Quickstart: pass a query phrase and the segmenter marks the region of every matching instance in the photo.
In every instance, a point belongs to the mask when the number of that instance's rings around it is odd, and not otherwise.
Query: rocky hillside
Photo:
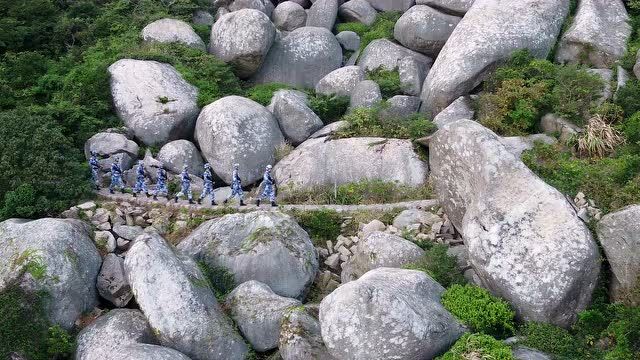
[[[46,359],[273,359],[293,360],[368,359],[583,359],[640,360],[640,0],[142,0],[0,1],[0,344],[0,359]],[[196,200],[206,191],[204,164],[210,164],[218,204],[230,195],[236,163],[248,206],[193,204],[172,199],[180,190],[180,173],[186,168]],[[265,167],[272,166],[280,207],[256,206]],[[169,194],[158,199],[131,195],[131,186],[143,180],[154,193],[160,167],[167,170]],[[114,162],[121,167],[126,187],[120,195],[107,192]],[[96,153],[98,191],[94,190],[87,162]]]

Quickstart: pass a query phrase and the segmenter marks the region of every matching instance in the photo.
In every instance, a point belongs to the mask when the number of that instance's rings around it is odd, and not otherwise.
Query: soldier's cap
[[[272,165],[268,165],[267,164],[266,169],[270,169],[268,170],[272,169]]]

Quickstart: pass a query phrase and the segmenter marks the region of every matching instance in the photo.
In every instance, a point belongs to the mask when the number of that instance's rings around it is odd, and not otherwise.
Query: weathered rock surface
[[[420,159],[413,149],[411,142],[407,140],[376,138],[350,138],[327,141],[323,138],[307,140],[277,164],[274,168],[274,174],[282,191],[288,187],[309,189],[318,186],[323,186],[356,182],[368,179],[378,179],[391,182],[396,181],[403,185],[419,186],[425,183],[428,172],[427,164]]]
[[[566,327],[570,326],[576,318],[576,314],[588,306],[599,272],[598,249],[589,231],[563,195],[537,177],[517,158],[510,153],[494,133],[474,121],[462,120],[445,126],[433,135],[430,142],[430,167],[437,195],[446,214],[462,235],[469,250],[470,263],[487,289],[510,302],[522,320],[547,322]]]
[[[345,50],[352,51],[357,51],[360,46],[360,38],[356,32],[350,31],[340,31],[336,36],[336,38],[340,44]]]
[[[415,0],[367,0],[371,5],[372,7],[381,12],[386,11],[397,11],[402,12],[406,11],[410,8],[415,4]]]
[[[120,118],[134,133],[136,137],[146,145],[161,145],[172,140],[192,137],[193,129],[199,110],[197,103],[198,89],[185,81],[175,68],[170,65],[153,61],[122,59],[111,65],[108,69],[111,79],[111,91],[117,113]]]
[[[583,130],[574,124],[554,114],[550,113],[542,117],[540,127],[546,134],[551,135],[560,134],[559,139],[562,142],[567,142],[570,138],[579,133],[583,131]]]
[[[568,30],[564,33],[557,49],[556,60],[562,63],[585,63],[600,68],[609,68],[625,54],[628,40],[632,29],[628,22],[629,17],[622,0],[580,0],[577,10],[572,23]]]
[[[205,45],[203,41],[195,32],[189,24],[181,20],[164,18],[153,22],[144,27],[142,31],[142,35],[143,41],[150,43],[181,43],[198,49],[205,50]]]
[[[283,297],[276,294],[265,284],[254,280],[250,280],[241,284],[232,291],[226,298],[226,307],[230,310],[230,314],[244,336],[256,351],[263,352],[277,347],[280,333],[280,325],[287,309],[303,305],[300,301],[290,298]]]
[[[385,107],[380,111],[380,115],[383,119],[386,118],[394,118],[401,119],[406,118],[418,112],[421,102],[420,98],[412,96],[402,95],[397,95],[388,99],[385,103]]]
[[[394,29],[394,38],[407,48],[423,53],[430,56],[436,56],[442,48],[449,37],[461,19],[460,17],[449,15],[441,12],[425,5],[417,5],[412,7],[402,15],[396,23]]]
[[[234,0],[227,8],[229,12],[234,12],[246,9],[250,9],[257,10],[264,13],[269,17],[271,17],[274,7],[273,3],[269,0]]]
[[[101,316],[80,332],[77,338],[77,347],[75,357],[76,360],[118,360],[122,358],[113,355],[118,351],[128,346],[143,343],[156,343],[152,330],[143,314],[139,310],[129,309],[114,309]]]
[[[345,22],[360,22],[366,25],[371,25],[375,20],[377,16],[377,12],[371,5],[367,0],[351,0],[346,2],[339,7],[338,13],[341,19]]]
[[[611,268],[612,274],[611,288],[612,292],[612,299],[616,301],[623,301],[637,305],[640,304],[640,296],[637,291],[640,290],[640,221],[640,205],[633,205],[612,213],[605,215],[597,225],[597,233]],[[636,290],[636,295],[634,298],[633,290]]]
[[[239,163],[243,184],[248,185],[261,178],[265,167],[275,162],[275,148],[285,141],[275,117],[263,106],[249,99],[237,96],[228,96],[214,102],[203,108],[197,121],[195,135],[204,157],[210,164],[214,173],[229,185],[232,180],[233,163]]]
[[[519,360],[552,360],[551,356],[537,350],[522,346],[517,346],[512,352],[514,359]]]
[[[114,254],[107,254],[104,258],[102,266],[98,275],[96,287],[100,295],[117,307],[125,307],[133,297],[132,291],[124,272],[124,259]]]
[[[424,83],[421,97],[423,101],[422,110],[434,116],[460,96],[468,93],[485,79],[492,69],[509,58],[514,50],[527,49],[536,57],[545,58],[553,46],[568,11],[569,2],[565,0],[534,0],[510,1],[480,0],[475,3],[458,24],[439,54]]]
[[[429,70],[429,68],[423,63],[418,62],[414,57],[410,56],[398,60],[398,70],[401,88],[404,94],[412,96],[420,96],[423,83],[426,76]]]
[[[317,84],[315,88],[316,92],[325,95],[331,95],[350,96],[353,90],[359,83],[365,79],[365,73],[360,66],[345,66],[331,72],[322,78]]]
[[[251,280],[257,280],[267,285],[278,295],[294,298],[303,298],[314,279],[318,268],[317,253],[307,233],[289,216],[279,212],[265,211],[257,211],[244,214],[240,213],[228,215],[221,218],[205,222],[179,244],[178,248],[193,256],[206,262],[211,265],[227,268],[234,276],[236,284]]]
[[[371,80],[363,80],[357,84],[351,93],[350,100],[350,109],[364,108],[372,108],[377,105],[382,101],[382,96],[381,91],[379,85],[375,82]]]
[[[413,57],[423,68],[427,68],[431,65],[432,61],[429,57],[394,43],[386,39],[378,39],[369,43],[362,53],[358,60],[358,65],[367,70],[374,70],[378,68],[383,68],[387,70],[393,70],[398,69],[399,61],[406,57]]]
[[[323,339],[330,354],[339,359],[429,359],[445,351],[463,334],[464,328],[440,305],[440,296],[445,289],[421,271],[386,268],[378,268],[367,273],[359,279],[343,285],[324,298],[320,306],[320,321]]]
[[[441,128],[450,123],[460,120],[468,120],[473,119],[475,113],[473,105],[470,97],[464,96],[457,99],[434,117],[433,122],[440,128]]]
[[[311,27],[302,27],[293,31],[280,40],[276,41],[269,52],[259,72],[252,78],[255,83],[268,83],[275,82],[314,89],[320,79],[332,71],[340,67],[342,63],[342,49],[333,34],[328,29]]]
[[[192,21],[194,24],[203,25],[207,25],[212,26],[215,21],[213,15],[209,12],[201,10],[197,10],[193,15],[192,17]]]
[[[392,224],[397,229],[401,230],[408,226],[418,224],[430,226],[439,221],[441,221],[439,216],[419,209],[407,209],[399,213],[394,219]]]
[[[138,145],[133,141],[128,139],[124,134],[101,132],[94,135],[86,141],[84,148],[85,156],[88,160],[90,157],[90,152],[94,151],[98,154],[100,166],[103,171],[109,171],[112,163],[117,157],[122,170],[130,169],[133,165],[138,155]]]
[[[417,261],[424,255],[424,251],[416,245],[410,241],[395,235],[379,231],[368,234],[363,240],[358,242],[352,257],[346,262],[342,269],[341,278],[343,284],[357,279],[369,271],[374,269],[383,267],[394,268],[399,268],[409,263]]]
[[[416,5],[427,5],[446,13],[449,13],[455,15],[462,16],[470,9],[473,4],[475,0],[416,0]]]
[[[43,218],[36,220],[9,219],[0,223],[0,293],[14,283],[27,292],[45,291],[48,295],[45,311],[48,318],[53,324],[57,324],[66,329],[71,329],[79,316],[93,309],[97,303],[96,280],[102,260],[91,238],[91,228],[79,220]]]
[[[322,120],[309,108],[306,94],[295,90],[280,90],[274,93],[271,103],[272,111],[279,124],[284,136],[292,145],[296,146],[303,142],[312,134],[324,126]]]
[[[532,134],[527,136],[503,137],[500,140],[509,152],[513,154],[516,158],[520,158],[522,154],[525,150],[529,150],[534,148],[536,142],[541,142],[547,144],[554,144],[558,141],[553,137],[549,136],[545,134]]]
[[[194,144],[187,140],[177,140],[165,144],[159,151],[156,158],[161,162],[166,170],[178,174],[182,172],[184,165],[187,165],[187,169],[190,174],[195,174],[201,177],[203,173],[203,168],[204,162],[200,153]]]
[[[317,312],[306,306],[291,308],[285,312],[281,326],[278,347],[283,360],[330,360],[334,358],[328,353],[321,336],[321,330]]]
[[[115,352],[114,359],[121,360],[190,360],[190,358],[183,354],[171,348],[161,346],[148,344],[135,344],[126,346]]]
[[[194,261],[188,256],[174,249],[159,235],[150,233],[138,238],[128,251],[125,261],[125,270],[135,296],[136,300],[161,344],[177,350],[194,359],[244,359],[247,352],[246,345],[220,307],[206,279]]]
[[[239,77],[246,78],[254,74],[261,66],[275,39],[276,28],[265,13],[254,9],[243,9],[222,16],[212,27],[209,48],[209,52],[234,67]]]
[[[307,14],[302,6],[292,1],[284,1],[276,7],[272,15],[273,22],[277,29],[285,31],[292,31],[305,25],[307,18]]]
[[[332,30],[336,20],[339,6],[338,0],[316,0],[310,8],[307,14],[306,26],[311,27],[316,27],[325,28],[330,31]]]
[[[329,124],[325,126],[310,136],[310,138],[320,138],[329,136],[349,125],[350,124],[346,121],[342,120],[341,121],[337,121]]]

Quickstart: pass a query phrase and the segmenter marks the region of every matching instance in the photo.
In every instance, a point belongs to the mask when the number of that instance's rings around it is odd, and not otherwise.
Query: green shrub
[[[326,124],[339,120],[346,112],[348,108],[350,100],[347,96],[328,95],[318,94],[310,94],[309,99],[309,106],[320,119]]]
[[[448,245],[440,244],[435,244],[431,249],[427,250],[423,258],[416,262],[403,266],[407,269],[417,270],[425,272],[444,287],[448,287],[455,284],[465,284],[465,278],[457,267],[456,258],[447,254]]]
[[[66,331],[56,324],[48,329],[47,344],[47,352],[50,359],[69,359],[73,358],[76,346],[75,339]]]
[[[585,70],[573,65],[559,66],[555,80],[556,83],[552,91],[551,98],[551,104],[554,113],[567,119],[580,126],[589,118],[596,101],[600,97],[604,84],[601,78],[597,75],[589,73]]]
[[[264,106],[269,105],[274,93],[279,90],[284,89],[290,89],[293,87],[287,84],[277,83],[269,83],[267,84],[258,84],[246,90],[246,97]]]
[[[496,360],[510,360],[514,359],[510,347],[488,335],[480,334],[472,334],[466,333],[459,339],[449,351],[435,359],[442,360],[473,360],[477,359]]]
[[[487,290],[471,285],[462,285],[454,284],[443,293],[441,301],[444,307],[466,325],[470,327],[473,331],[490,335],[497,337],[505,337],[511,335],[515,329],[514,322],[515,313],[507,302],[490,294]]]
[[[640,112],[637,112],[634,114],[623,123],[622,128],[624,134],[626,138],[629,143],[634,144],[640,145]]]
[[[367,72],[367,79],[375,82],[379,85],[383,99],[387,99],[397,95],[402,95],[403,93],[401,87],[399,74],[397,70],[390,71],[381,67]]]
[[[353,22],[338,24],[336,28],[338,32],[345,31],[352,31],[357,33],[361,39],[360,49],[363,50],[372,41],[378,39],[393,39],[394,26],[401,14],[398,12],[384,12],[378,14],[374,23],[369,26],[357,22]]]
[[[617,92],[615,102],[617,105],[621,106],[624,111],[625,116],[629,117],[636,113],[636,112],[640,111],[640,103],[638,100],[640,97],[640,80],[629,80],[624,87],[620,88]]]
[[[213,291],[217,299],[221,301],[235,288],[235,282],[233,274],[223,267],[211,265],[203,261],[198,261],[197,264],[200,269],[207,280],[207,284]]]
[[[300,225],[308,233],[315,245],[320,246],[324,246],[326,241],[329,240],[334,241],[341,232],[341,225],[343,220],[341,215],[335,211],[323,209],[324,210],[308,211],[292,211],[292,215]]]
[[[547,353],[553,354],[564,359],[576,359],[580,358],[577,344],[575,340],[568,331],[554,325],[543,323],[528,322],[519,330],[524,339],[523,344]]]
[[[397,118],[385,116],[380,107],[367,109],[365,108],[359,108],[352,111],[342,118],[347,121],[349,125],[337,131],[335,136],[339,138],[362,137],[373,137],[396,138],[415,139],[430,135],[438,128],[422,114],[415,114],[406,118]]]

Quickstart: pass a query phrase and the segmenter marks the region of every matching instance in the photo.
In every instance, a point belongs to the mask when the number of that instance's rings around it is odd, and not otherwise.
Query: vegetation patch
[[[437,126],[422,114],[418,113],[412,115],[406,118],[400,118],[385,116],[381,113],[382,107],[369,108],[371,109],[361,108],[355,109],[342,118],[349,124],[336,132],[335,137],[340,138],[363,137],[382,137],[387,138],[418,139],[429,135],[437,130]]]
[[[218,301],[223,301],[226,296],[235,288],[235,282],[233,274],[223,267],[211,265],[203,261],[198,261],[197,263],[198,267],[207,280],[209,286],[213,291]]]
[[[443,293],[441,302],[444,307],[463,323],[468,326],[475,332],[482,333],[500,338],[506,337],[512,334],[515,329],[514,321],[515,313],[507,302],[490,294],[487,290],[471,285],[464,285],[454,284]]]
[[[367,71],[367,79],[375,82],[379,85],[380,89],[383,99],[387,99],[397,95],[403,95],[400,82],[400,78],[399,74],[397,70],[390,71],[381,67],[374,70]]]
[[[368,25],[358,22],[351,22],[338,24],[336,28],[338,32],[345,31],[352,31],[358,34],[361,40],[360,50],[362,50],[372,41],[378,39],[393,39],[394,35],[393,35],[395,24],[401,15],[399,12],[383,12],[378,14],[375,21],[372,25]]]
[[[324,210],[308,211],[291,211],[291,214],[302,228],[307,232],[316,246],[325,246],[326,240],[334,241],[341,232],[341,225],[343,221],[342,215],[332,210],[322,209]]]
[[[443,244],[433,244],[431,248],[427,250],[423,258],[416,262],[404,266],[405,269],[418,270],[426,273],[437,282],[444,287],[448,287],[457,284],[465,284],[466,282],[463,275],[457,266],[456,258],[447,254],[448,245]]]
[[[514,360],[510,347],[488,335],[482,334],[472,334],[466,333],[459,339],[449,351],[435,359],[442,360]]]

